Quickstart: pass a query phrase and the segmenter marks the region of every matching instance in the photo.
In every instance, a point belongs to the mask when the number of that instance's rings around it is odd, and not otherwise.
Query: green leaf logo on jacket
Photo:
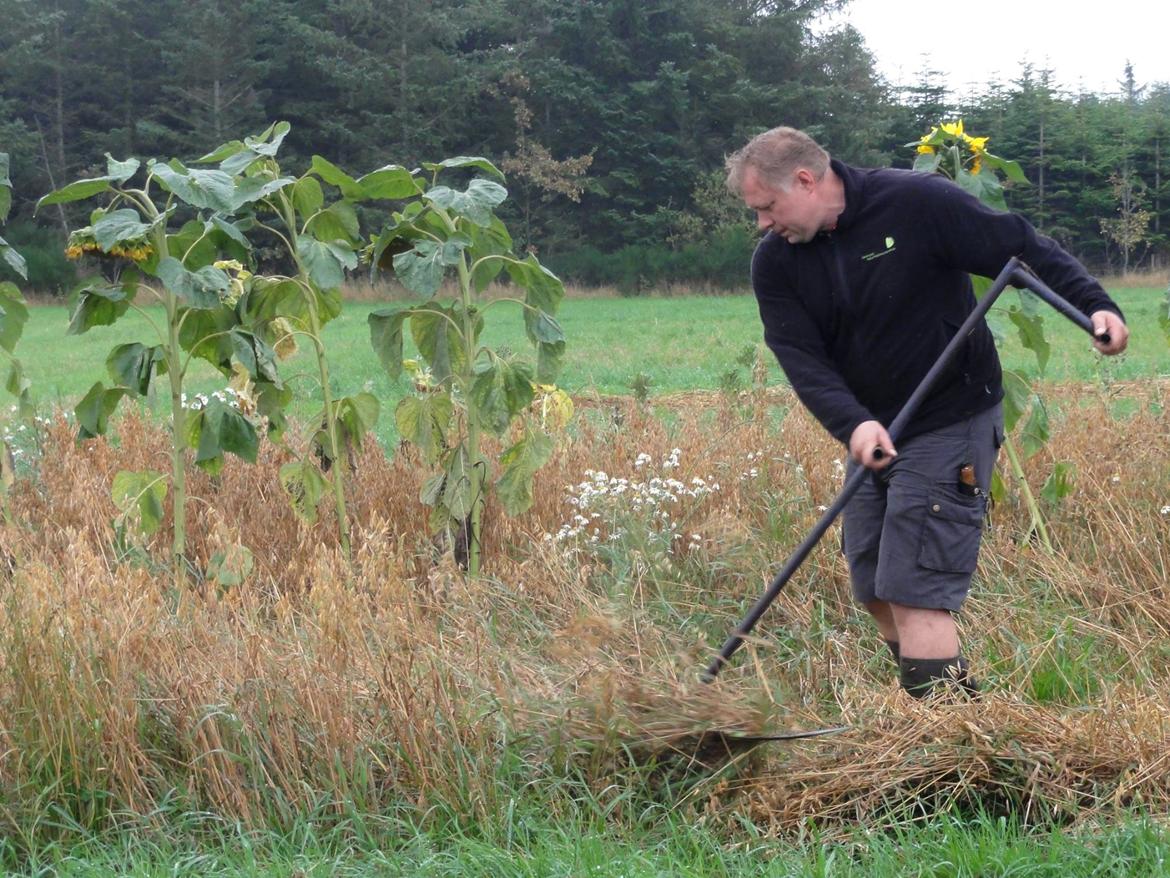
[[[885,249],[884,250],[867,253],[862,256],[862,260],[868,262],[889,254],[896,249],[895,240],[891,235],[884,238]]]

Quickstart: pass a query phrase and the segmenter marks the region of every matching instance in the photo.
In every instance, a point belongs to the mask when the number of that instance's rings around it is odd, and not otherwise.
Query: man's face
[[[749,166],[744,172],[742,194],[745,204],[756,213],[758,226],[762,230],[770,230],[783,237],[791,244],[807,243],[820,231],[824,220],[824,208],[817,196],[817,182],[807,170],[799,170],[794,174],[792,184],[788,189],[774,188],[762,182],[759,178],[755,168]]]

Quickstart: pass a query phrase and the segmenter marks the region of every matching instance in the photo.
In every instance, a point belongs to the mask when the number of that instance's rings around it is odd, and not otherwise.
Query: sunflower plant
[[[277,156],[291,125],[279,121],[257,136],[230,141],[191,163],[108,159],[107,175],[78,181],[43,197],[37,206],[102,198],[86,225],[71,232],[66,251],[71,258],[96,257],[116,280],[88,282],[79,292],[69,326],[70,335],[112,323],[132,308],[141,312],[158,338],[117,346],[106,361],[113,386],[97,382],[76,409],[81,438],[102,434],[122,397],[144,397],[155,377],[168,376],[171,391],[172,465],[169,477],[157,472],[120,473],[115,480],[114,497],[147,534],[161,527],[166,493],[171,490],[174,527],[172,557],[177,583],[184,574],[186,461],[192,451],[195,465],[216,474],[228,452],[254,463],[258,449],[258,426],[266,427],[268,438],[286,445],[286,409],[293,397],[277,366],[304,341],[314,354],[321,409],[313,418],[305,452],[281,470],[281,481],[299,515],[313,521],[320,506],[333,502],[341,547],[350,552],[345,495],[346,450],[358,445],[379,417],[379,401],[369,393],[340,396],[334,391],[321,328],[342,312],[341,287],[347,271],[358,267],[361,240],[356,203],[403,198],[417,191],[411,172],[392,164],[355,179],[319,155],[299,178],[284,173]],[[232,382],[232,398],[215,394],[190,405],[183,388],[188,369],[194,358],[206,360]],[[257,274],[253,239],[282,251],[287,273]],[[162,304],[162,318],[143,306]]]
[[[952,122],[940,122],[918,140],[905,145],[915,150],[914,170],[929,173],[942,173],[983,202],[997,209],[1007,210],[1004,181],[1010,184],[1028,184],[1028,180],[1018,162],[1002,158],[988,151],[989,136],[971,136],[960,119]],[[1052,547],[1043,516],[1026,480],[1021,460],[1032,456],[1048,442],[1049,434],[1047,410],[1041,397],[1033,391],[1026,376],[1007,369],[1004,374],[1004,408],[1005,430],[1009,433],[1004,446],[1009,465],[1031,518],[1031,527],[1049,553]],[[1044,374],[1051,349],[1043,331],[1043,316],[1035,298],[1020,291],[1018,303],[1008,309],[1009,318],[1017,329],[1022,346],[1035,353],[1039,374]],[[1056,503],[1070,492],[1073,478],[1071,464],[1060,461],[1046,481],[1040,494],[1048,500]],[[1007,489],[997,470],[993,477],[992,495],[997,501],[1006,497]],[[990,279],[972,276],[976,295],[982,296],[992,283]],[[1027,420],[1020,432],[1022,449],[1018,449],[1010,434],[1026,414]]]
[[[22,419],[32,419],[33,409],[29,394],[30,384],[24,375],[20,361],[15,356],[15,347],[21,336],[29,315],[26,302],[19,288],[13,282],[0,282],[0,351],[9,362],[4,388],[18,400],[17,410]],[[11,452],[6,441],[0,438],[0,503],[3,507],[4,516],[8,519],[7,492],[14,475]],[[9,154],[0,152],[0,223],[6,221],[11,205],[11,184],[9,176]],[[0,260],[21,278],[27,280],[26,260],[0,236]]]
[[[551,387],[565,350],[565,337],[555,315],[565,292],[561,281],[532,255],[516,255],[509,232],[494,210],[507,198],[503,174],[487,159],[463,156],[427,164],[413,174],[413,192],[368,250],[374,268],[389,271],[423,300],[374,311],[369,317],[372,344],[392,379],[409,367],[417,392],[402,399],[395,412],[397,427],[435,470],[422,487],[421,500],[432,509],[430,528],[446,535],[459,561],[472,576],[478,575],[482,551],[483,512],[488,490],[494,490],[506,514],[519,514],[531,506],[534,475],[552,454],[553,440],[548,430],[566,415],[567,398]],[[504,306],[519,309],[536,362],[483,343],[486,314]],[[487,459],[483,440],[490,435],[502,440],[504,449],[496,461]],[[404,332],[409,331],[420,360],[408,367],[403,354]],[[483,297],[488,285],[500,277],[508,278],[507,295]],[[465,188],[454,188],[446,182],[453,173],[473,174]],[[454,296],[444,295],[444,280],[454,279]]]
[[[302,343],[311,350],[317,369],[313,378],[321,407],[309,418],[310,432],[295,460],[282,466],[279,477],[296,513],[305,521],[315,521],[321,509],[332,507],[343,552],[348,556],[350,544],[346,491],[351,454],[380,417],[380,401],[367,391],[342,396],[336,393],[321,329],[342,312],[341,286],[347,271],[357,269],[363,244],[358,214],[359,205],[408,197],[418,190],[410,171],[392,163],[356,178],[320,155],[313,156],[308,171],[285,186],[274,183],[284,178],[275,156],[247,140],[227,143],[199,161],[218,164],[221,172],[231,173],[242,167],[248,176],[269,181],[258,198],[245,208],[250,233],[263,235],[279,249],[291,271],[283,274],[254,275],[242,265],[231,266],[232,282],[239,286],[242,320],[257,323],[258,331],[279,360],[292,355]],[[260,408],[279,437],[286,425],[281,412],[291,392],[264,384]],[[275,125],[275,136],[284,137],[288,123]]]
[[[32,405],[29,395],[29,383],[24,376],[20,362],[16,358],[14,352],[28,318],[27,304],[20,290],[13,282],[0,282],[0,350],[10,363],[4,386],[18,401],[21,417],[32,417]],[[7,153],[0,152],[0,224],[6,221],[11,205],[11,182],[9,176],[9,157]],[[27,280],[27,269],[25,261],[18,251],[0,237],[0,260],[22,279]]]
[[[67,333],[73,336],[115,322],[131,309],[141,314],[154,336],[114,347],[105,361],[111,384],[96,381],[75,409],[81,439],[104,434],[122,398],[145,398],[156,378],[167,377],[171,404],[171,470],[169,475],[153,470],[117,473],[113,487],[114,500],[144,535],[160,529],[169,493],[173,523],[171,560],[176,586],[186,578],[187,451],[194,450],[194,464],[215,474],[222,468],[226,452],[254,462],[258,448],[257,426],[242,410],[216,398],[198,409],[187,406],[184,383],[193,358],[204,358],[226,375],[233,375],[237,365],[261,384],[280,387],[280,379],[271,366],[275,356],[256,325],[245,320],[225,260],[247,260],[251,247],[234,215],[269,192],[291,185],[295,181],[247,174],[244,165],[232,173],[194,169],[177,160],[117,160],[107,154],[107,174],[75,181],[41,198],[36,207],[98,199],[87,224],[72,231],[65,252],[70,258],[92,257],[105,265],[102,274],[84,282],[76,293]],[[255,141],[258,148],[274,150],[282,137],[273,127]]]
[[[906,145],[917,150],[913,167],[915,171],[943,173],[965,190],[985,203],[1002,210],[1007,210],[1003,185],[999,177],[1001,173],[1012,183],[1028,184],[1028,180],[1019,163],[996,156],[987,150],[988,137],[975,137],[965,131],[963,121],[959,119],[953,122],[940,122],[919,140]]]

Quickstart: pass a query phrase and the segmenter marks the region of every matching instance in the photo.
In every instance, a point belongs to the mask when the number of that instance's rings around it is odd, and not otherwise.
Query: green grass
[[[228,826],[200,827],[197,837],[142,831],[65,847],[49,846],[4,874],[53,875],[68,878],[183,876],[242,878],[246,876],[380,876],[410,878],[593,876],[609,878],[709,878],[740,875],[822,878],[896,878],[916,876],[987,878],[1002,876],[1069,878],[1084,876],[1154,876],[1169,874],[1170,836],[1136,814],[1101,830],[1024,829],[1007,819],[943,815],[928,823],[881,832],[857,827],[847,839],[821,843],[812,828],[802,841],[771,840],[746,829],[737,843],[727,844],[699,820],[665,812],[626,828],[575,814],[554,820],[547,811],[529,804],[510,809],[497,823],[472,827],[441,816],[427,828],[382,817],[323,831],[306,820],[285,833],[250,833]],[[199,821],[188,817],[187,828]]]
[[[737,296],[669,299],[578,299],[565,301],[560,317],[569,342],[562,383],[571,392],[629,393],[629,384],[640,371],[651,376],[653,394],[718,386],[719,375],[733,365],[736,355],[760,340],[761,332],[753,298]],[[98,327],[79,337],[65,337],[69,310],[63,306],[35,307],[18,351],[41,400],[72,404],[97,380],[107,380],[104,364],[108,351],[116,344],[150,338],[145,318],[130,312],[111,327]],[[365,386],[381,396],[395,394],[370,345],[366,317],[378,305],[349,303],[341,315],[326,327],[325,340],[337,386],[348,389]],[[506,302],[489,308],[484,343],[525,351],[529,348],[517,307]],[[200,364],[191,387],[199,393],[222,387],[222,381],[212,369]],[[311,371],[310,357],[303,351],[292,363],[293,371]]]
[[[1092,350],[1090,341],[1084,332],[1041,302],[1039,306],[1044,317],[1045,334],[1051,345],[1051,356],[1043,377],[1054,381],[1087,380],[1122,381],[1170,375],[1167,340],[1159,325],[1159,316],[1166,311],[1166,291],[1159,288],[1115,288],[1109,292],[1124,312],[1131,335],[1127,351],[1116,358],[1102,357]],[[1006,310],[1019,302],[1019,295],[1010,291],[1004,294],[993,310],[991,324],[1002,337],[1001,358],[1006,369],[1013,369],[1033,377],[1038,375],[1035,355],[1020,345],[1014,325],[1007,319]]]
[[[565,301],[560,318],[569,342],[561,383],[571,393],[629,394],[638,374],[649,376],[651,396],[695,389],[717,390],[729,371],[736,368],[750,384],[749,371],[735,362],[745,351],[763,340],[755,299],[749,295],[662,298],[578,298]],[[67,337],[68,309],[63,306],[34,307],[18,351],[39,403],[71,408],[97,379],[109,382],[104,363],[109,350],[118,343],[153,338],[145,319],[132,311],[112,326],[96,328],[81,336]],[[1165,300],[1161,289],[1125,288],[1111,291],[1127,315],[1133,333],[1128,353],[1110,361],[1095,354],[1083,332],[1051,311],[1046,314],[1045,327],[1053,352],[1045,376],[1053,380],[1127,380],[1170,374],[1170,357],[1156,318]],[[344,394],[370,390],[390,409],[404,393],[404,385],[389,380],[370,347],[366,316],[378,305],[351,303],[324,331],[335,391]],[[494,347],[505,346],[524,353],[529,349],[516,306],[502,303],[487,310],[484,342]],[[1003,338],[1002,356],[1005,367],[1036,375],[1035,355],[1022,348],[1005,311],[1018,300],[1009,291],[992,312],[992,324]],[[293,376],[301,396],[316,396],[314,363],[306,350],[284,366],[285,376]],[[190,391],[206,393],[223,387],[225,381],[208,365],[197,361],[189,378]],[[392,419],[384,416],[378,433],[383,442],[393,441]],[[770,383],[784,383],[783,375],[769,353]],[[295,411],[307,416],[315,407],[302,402]]]

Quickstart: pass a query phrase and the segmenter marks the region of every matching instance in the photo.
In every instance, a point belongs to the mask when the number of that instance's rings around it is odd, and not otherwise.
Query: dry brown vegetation
[[[1164,269],[1139,271],[1103,277],[1099,279],[1107,289],[1127,287],[1140,287],[1165,288],[1170,284],[1170,270]]]
[[[426,512],[416,499],[423,474],[406,452],[389,459],[372,443],[357,458],[353,484],[354,558],[346,564],[326,520],[310,528],[296,521],[278,485],[279,454],[269,447],[256,467],[230,460],[221,478],[195,477],[189,511],[192,585],[175,594],[162,561],[168,528],[142,547],[117,540],[109,486],[118,469],[166,468],[166,440],[155,424],[128,416],[117,425],[118,440],[75,442],[64,420],[47,429],[38,473],[14,486],[0,543],[0,814],[9,831],[30,827],[55,803],[86,826],[126,810],[145,815],[171,799],[259,824],[283,824],[307,810],[334,814],[447,801],[469,814],[494,812],[509,769],[539,780],[579,779],[619,807],[627,794],[682,796],[678,806],[728,825],[738,813],[781,833],[816,817],[824,827],[914,815],[948,802],[1018,810],[1027,817],[1074,817],[1116,805],[1170,806],[1170,640],[1170,433],[1162,383],[1103,390],[1093,386],[1052,388],[1054,439],[1028,466],[1037,490],[1055,458],[1075,463],[1077,492],[1048,515],[1056,556],[1021,538],[1026,516],[1011,499],[995,507],[976,590],[962,619],[964,641],[987,695],[975,704],[920,704],[901,694],[882,644],[851,603],[844,566],[831,533],[764,619],[755,637],[713,686],[697,682],[697,673],[840,486],[835,445],[781,392],[762,406],[705,393],[675,398],[669,426],[628,400],[582,401],[575,426],[539,477],[535,508],[517,521],[488,509],[486,577],[469,583],[424,532]],[[639,452],[659,460],[680,449],[679,478],[719,481],[721,491],[673,510],[686,535],[663,563],[633,545],[611,557],[544,539],[570,517],[565,490],[592,469],[636,479]],[[710,727],[755,732],[847,724],[840,734],[731,754],[695,751],[696,733]],[[213,554],[244,545],[256,564],[245,584],[227,589],[199,575]],[[1133,413],[1114,418],[1121,396]]]

